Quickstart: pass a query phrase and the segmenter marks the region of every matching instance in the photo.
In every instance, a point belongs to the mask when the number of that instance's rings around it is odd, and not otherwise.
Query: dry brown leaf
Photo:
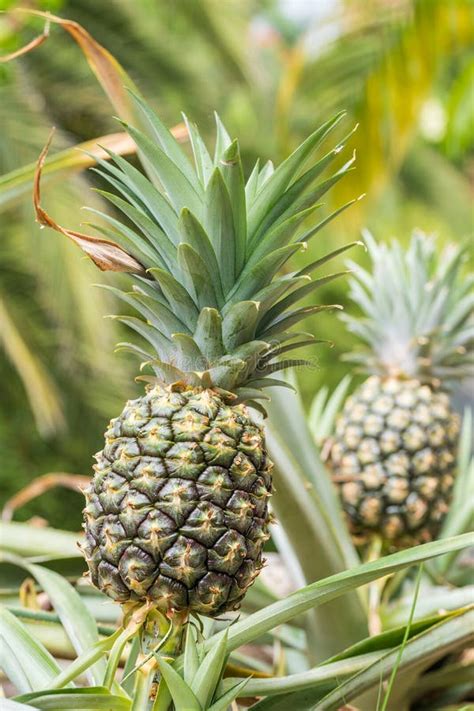
[[[81,49],[90,67],[121,118],[129,122],[137,119],[132,101],[127,89],[132,89],[135,94],[140,93],[132,80],[120,64],[111,53],[91,36],[79,23],[45,12],[23,8],[17,8],[12,12],[37,16],[46,19],[46,24],[43,34],[33,40],[27,45],[16,52],[0,59],[4,62],[9,61],[30,51],[41,45],[49,37],[49,26],[51,22],[60,26],[69,33]],[[187,140],[188,134],[183,122],[170,129],[176,140],[182,142]]]
[[[40,182],[42,169],[53,137],[54,129],[50,134],[47,142],[40,155],[36,168],[34,179],[33,201],[37,221],[40,225],[49,227],[71,239],[84,251],[102,271],[115,271],[133,273],[148,276],[145,268],[131,255],[114,242],[93,236],[63,228],[45,211],[41,204]]]
[[[43,44],[49,36],[49,32],[50,24],[47,20],[43,33],[32,40],[26,45],[11,53],[6,55],[0,56],[0,63],[6,63],[11,61],[29,52]]]
[[[26,486],[19,491],[6,502],[1,513],[1,519],[4,521],[11,521],[16,510],[55,487],[65,487],[80,492],[90,483],[91,476],[80,475],[61,472],[52,472],[36,477]]]
[[[44,18],[47,22],[59,25],[72,36],[83,52],[91,68],[111,101],[122,117],[128,120],[133,118],[130,100],[125,87],[135,89],[133,82],[112,54],[95,40],[79,23],[45,12],[23,8],[15,8],[14,13],[25,13]],[[34,49],[37,44],[29,48]],[[42,42],[47,38],[45,37],[40,41]],[[27,51],[25,47],[23,53]]]

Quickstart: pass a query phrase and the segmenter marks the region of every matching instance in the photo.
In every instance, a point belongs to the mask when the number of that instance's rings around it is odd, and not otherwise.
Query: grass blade
[[[423,563],[419,567],[414,590],[412,606],[410,611],[410,615],[405,630],[404,637],[398,651],[398,655],[389,680],[381,710],[382,711],[386,711],[389,700],[393,687],[396,675],[401,663],[403,653],[407,643],[411,628],[419,592],[423,569]]]

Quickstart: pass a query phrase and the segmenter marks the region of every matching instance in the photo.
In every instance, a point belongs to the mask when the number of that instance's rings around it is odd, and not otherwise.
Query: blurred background
[[[395,236],[404,242],[414,227],[435,234],[440,244],[467,239],[472,230],[471,180],[474,172],[474,6],[471,0],[179,0],[106,0],[66,0],[19,2],[0,0],[2,11],[20,6],[52,11],[80,23],[118,59],[168,126],[180,122],[180,110],[195,120],[209,141],[213,140],[213,112],[216,108],[232,136],[240,137],[245,164],[249,170],[258,156],[280,162],[309,132],[340,109],[348,111],[341,137],[360,124],[341,157],[341,166],[356,151],[355,169],[337,186],[324,210],[329,212],[353,197],[366,196],[322,231],[310,246],[314,257],[360,237],[361,227],[368,227],[379,240]],[[11,172],[37,158],[52,125],[57,127],[54,151],[119,130],[108,102],[76,44],[58,26],[52,26],[49,40],[35,51],[0,67],[0,488],[3,502],[37,476],[50,472],[90,474],[92,454],[100,448],[105,424],[142,387],[134,382],[136,363],[112,349],[121,336],[118,325],[104,315],[117,312],[112,296],[91,285],[108,280],[71,243],[50,231],[40,231],[33,218],[31,190],[21,195],[1,188],[13,182]],[[306,405],[322,384],[334,387],[350,367],[339,359],[355,345],[335,316],[317,316],[304,326],[336,345],[305,354],[313,358],[316,366],[297,373]],[[88,171],[48,181],[44,202],[59,223],[74,229],[89,216],[79,209],[85,204],[110,210],[92,190],[100,182]],[[40,515],[55,527],[79,528],[81,503],[77,493],[63,489],[45,494],[17,513],[17,521]],[[42,29],[43,21],[6,13],[0,15],[0,54],[11,53],[28,42]],[[319,302],[347,304],[346,285],[339,279],[316,293]],[[361,248],[350,255],[363,263],[365,256]]]

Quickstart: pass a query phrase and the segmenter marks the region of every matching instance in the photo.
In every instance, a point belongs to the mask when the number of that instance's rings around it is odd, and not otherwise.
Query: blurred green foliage
[[[472,227],[469,180],[474,168],[474,103],[472,99],[473,60],[470,51],[474,35],[473,4],[468,0],[344,0],[326,4],[329,11],[299,14],[293,10],[308,3],[249,0],[176,0],[172,3],[149,0],[110,0],[105,4],[90,0],[44,0],[27,5],[52,11],[80,23],[120,61],[169,126],[178,123],[182,109],[197,122],[205,135],[210,135],[216,108],[233,136],[239,136],[247,168],[260,156],[280,161],[312,129],[339,108],[349,112],[341,137],[357,123],[361,124],[348,143],[357,154],[356,169],[323,209],[328,210],[365,192],[366,196],[309,245],[314,254],[358,238],[360,227],[367,225],[377,237],[407,239],[414,226],[439,235],[440,242],[466,238]],[[50,471],[90,472],[91,454],[99,448],[105,423],[140,386],[133,382],[135,364],[112,352],[114,341],[120,340],[115,323],[102,318],[116,306],[107,293],[90,285],[106,279],[73,246],[51,233],[38,231],[29,198],[0,212],[0,486],[5,499],[40,474]],[[36,159],[53,124],[57,127],[56,150],[118,129],[109,104],[75,43],[59,27],[51,27],[49,39],[35,51],[0,67],[0,175]],[[317,367],[297,373],[306,403],[322,384],[334,387],[349,368],[338,359],[354,342],[334,317],[318,316],[305,325],[336,345],[310,353]],[[101,204],[101,199],[89,189],[99,184],[91,172],[48,183],[43,200],[58,222],[74,229],[84,219],[80,206]],[[54,491],[18,512],[18,519],[40,514],[57,526],[78,528],[80,515],[75,493]],[[0,53],[5,54],[20,48],[42,31],[43,21],[23,15],[0,14]],[[319,301],[347,304],[345,284],[338,280],[316,294]],[[24,3],[1,0],[0,9],[9,10]],[[351,257],[364,260],[363,250]],[[341,164],[351,156],[341,154]]]

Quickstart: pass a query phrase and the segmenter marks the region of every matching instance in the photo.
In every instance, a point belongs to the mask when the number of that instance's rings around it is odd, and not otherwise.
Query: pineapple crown
[[[472,317],[474,276],[462,276],[462,268],[467,256],[468,246],[450,245],[440,252],[436,250],[434,240],[421,232],[414,231],[407,251],[403,251],[396,240],[389,244],[377,244],[369,232],[364,232],[364,238],[372,264],[370,272],[351,262],[350,296],[363,312],[364,318],[359,318],[346,314],[341,315],[349,330],[366,343],[364,347],[346,358],[359,364],[364,372],[416,378],[433,386],[449,386],[450,381],[472,375],[474,330]]]
[[[301,269],[278,277],[278,272],[295,253],[304,250],[308,241],[326,224],[355,201],[347,203],[302,233],[295,234],[299,226],[320,207],[319,199],[351,168],[354,158],[326,178],[319,179],[343,147],[341,142],[303,171],[313,152],[342,119],[342,112],[313,132],[276,170],[270,161],[261,168],[258,161],[245,183],[238,140],[232,140],[216,114],[216,140],[214,156],[209,153],[195,125],[184,118],[194,157],[194,167],[176,140],[142,98],[132,94],[146,132],[122,123],[134,141],[147,176],[113,151],[95,169],[114,189],[114,193],[99,190],[127,219],[125,223],[108,214],[98,212],[105,225],[92,225],[105,239],[61,228],[40,206],[39,179],[47,148],[40,157],[35,184],[36,219],[73,239],[101,269],[128,272],[133,283],[129,292],[106,286],[136,310],[137,316],[115,316],[146,339],[148,348],[128,343],[118,345],[137,353],[163,383],[219,388],[261,410],[256,400],[268,399],[261,391],[266,387],[285,384],[271,375],[277,371],[308,362],[280,356],[316,341],[314,335],[290,330],[307,315],[342,307],[335,305],[294,306],[321,285],[346,273],[342,272],[313,279],[311,275],[332,258],[357,243],[348,244],[325,255]]]

